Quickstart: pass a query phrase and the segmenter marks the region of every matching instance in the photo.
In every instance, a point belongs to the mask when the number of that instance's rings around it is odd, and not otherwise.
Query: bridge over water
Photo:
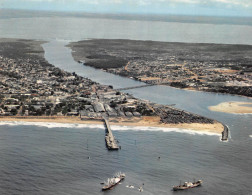
[[[116,90],[120,90],[119,91],[132,89],[139,88],[147,87],[157,85],[164,85],[169,84],[167,82],[165,83],[151,84],[141,85],[129,87],[121,88],[114,89]]]
[[[127,90],[131,89],[140,88],[151,86],[156,85],[154,84],[147,84],[145,85],[141,85],[129,87],[121,88],[119,88],[115,89],[120,91],[123,90]]]

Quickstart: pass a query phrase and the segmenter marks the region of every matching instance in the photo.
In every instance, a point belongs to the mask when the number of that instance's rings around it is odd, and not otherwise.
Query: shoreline
[[[176,128],[180,129],[191,130],[204,133],[204,132],[209,133],[216,133],[221,135],[222,132],[224,128],[222,124],[216,121],[212,124],[200,123],[188,123],[170,124],[166,124],[157,122],[157,117],[142,117],[144,118],[132,119],[128,119],[122,118],[118,119],[112,118],[110,120],[110,125],[115,126],[141,127],[145,127],[170,128]],[[51,123],[72,124],[77,124],[98,125],[102,125],[105,123],[99,119],[90,119],[82,120],[78,117],[31,117],[16,116],[12,117],[0,117],[0,123],[3,122],[42,122]]]
[[[168,128],[193,129],[197,131],[220,133],[223,131],[223,125],[215,120],[179,109],[166,106],[162,106],[158,104],[151,105],[144,100],[138,99],[123,93],[118,93],[108,86],[95,83],[89,79],[79,76],[75,73],[69,73],[48,63],[41,55],[45,53],[40,44],[42,42],[32,41],[26,44],[25,40],[10,40],[6,39],[5,41],[8,47],[3,47],[4,64],[3,68],[15,67],[19,70],[17,75],[13,73],[15,77],[26,78],[31,73],[32,77],[30,83],[37,87],[33,88],[32,96],[24,98],[19,93],[14,101],[15,108],[5,106],[0,112],[0,121],[13,121],[36,122],[59,123],[98,124],[103,124],[103,122],[86,118],[82,121],[78,116],[79,112],[69,112],[72,110],[78,110],[81,108],[88,117],[93,117],[98,120],[100,112],[105,112],[109,116],[118,116],[114,118],[110,117],[110,125],[131,126],[140,126],[149,127]],[[3,83],[6,85],[4,89],[7,91],[13,84],[17,84],[24,91],[31,93],[30,88],[25,88],[20,84],[28,82],[24,79],[16,80],[11,83]],[[4,48],[12,48],[12,54],[16,52],[25,66],[16,66],[15,59],[18,57],[9,56],[9,52]],[[56,79],[61,79],[60,82],[65,84],[58,87],[42,85],[45,83],[51,83]],[[42,76],[27,69],[28,66],[39,69],[45,76]],[[14,93],[10,93],[3,97],[4,100],[3,105],[9,105],[7,98]],[[37,100],[33,102],[34,106],[28,106],[34,96],[38,96]],[[119,102],[113,105],[110,99],[110,95]],[[59,98],[62,98],[57,109],[51,105],[55,105]],[[26,48],[26,53],[19,53],[18,48]],[[6,79],[14,77],[4,72]],[[74,117],[66,117],[68,111],[70,115],[77,115]],[[133,101],[134,109],[130,107]],[[107,105],[106,110],[101,105]],[[73,107],[71,101],[75,102]],[[69,89],[74,87],[74,91]],[[36,61],[40,60],[41,64]],[[121,110],[122,114],[117,111]],[[85,93],[85,98],[82,97]]]

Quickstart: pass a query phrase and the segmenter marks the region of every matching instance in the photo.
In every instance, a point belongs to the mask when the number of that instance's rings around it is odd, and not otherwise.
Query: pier
[[[109,124],[108,120],[106,118],[102,118],[104,119],[105,129],[106,134],[105,135],[105,139],[106,145],[109,151],[110,150],[118,150],[119,148],[118,144],[117,146],[117,141],[114,137],[112,133],[112,131]]]

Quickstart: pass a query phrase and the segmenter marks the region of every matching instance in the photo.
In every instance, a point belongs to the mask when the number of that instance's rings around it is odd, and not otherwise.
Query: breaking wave
[[[185,133],[193,135],[207,135],[216,136],[220,136],[220,134],[216,133],[200,131],[195,130],[191,129],[173,128],[169,128],[155,127],[137,126],[121,126],[113,125],[111,127],[113,131],[130,131],[128,130],[137,131],[155,131],[170,132]]]
[[[50,128],[77,128],[79,129],[84,128],[99,129],[103,130],[104,129],[104,125],[96,124],[88,124],[68,123],[63,123],[43,122],[32,122],[12,121],[0,121],[0,126],[6,126],[4,125],[11,126],[36,126]],[[111,125],[111,129],[114,131],[139,131],[164,132],[171,132],[184,133],[192,135],[203,135],[216,136],[220,136],[220,134],[216,133],[200,131],[195,130],[191,129],[171,128],[154,127],[138,126],[127,126]]]
[[[0,121],[0,126],[8,125],[9,126],[37,126],[51,128],[95,128],[104,129],[104,127],[103,125],[95,124],[87,124],[69,123],[62,123],[44,122],[31,122],[13,121],[2,121],[1,123]]]

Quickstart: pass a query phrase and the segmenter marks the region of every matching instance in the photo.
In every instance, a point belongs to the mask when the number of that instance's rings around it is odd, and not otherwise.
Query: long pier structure
[[[105,118],[103,118],[105,123],[106,130],[104,131],[106,131],[105,138],[106,145],[109,151],[110,150],[118,150],[119,148],[118,144],[117,146],[117,141],[114,137],[112,133],[112,131],[109,124],[108,120]]]

